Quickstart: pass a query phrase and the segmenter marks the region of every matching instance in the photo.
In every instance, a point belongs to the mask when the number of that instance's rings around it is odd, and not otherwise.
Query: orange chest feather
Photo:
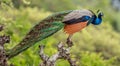
[[[65,25],[64,30],[67,34],[72,34],[81,30],[87,26],[87,22],[82,22],[78,23],[69,25]]]

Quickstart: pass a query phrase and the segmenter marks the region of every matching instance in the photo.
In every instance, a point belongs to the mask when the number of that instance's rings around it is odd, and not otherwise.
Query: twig
[[[70,56],[70,47],[66,48],[65,48],[64,44],[60,43],[58,45],[58,52],[50,57],[44,54],[43,50],[44,48],[45,47],[41,45],[40,48],[40,56],[43,61],[40,65],[41,66],[55,66],[56,61],[59,59],[63,59],[68,60],[68,61],[70,64],[70,66],[77,66],[75,61],[72,60]]]
[[[7,63],[7,58],[5,52],[4,45],[5,43],[9,43],[10,39],[10,37],[8,36],[2,35],[4,36],[0,36],[0,66],[8,66]],[[0,31],[2,31],[3,27],[3,26],[0,25]]]

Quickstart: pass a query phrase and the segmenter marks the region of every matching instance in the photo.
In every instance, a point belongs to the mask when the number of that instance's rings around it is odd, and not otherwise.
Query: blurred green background
[[[53,13],[68,10],[85,9],[89,9],[95,12],[99,9],[104,12],[103,22],[101,25],[97,26],[91,25],[86,28],[80,32],[76,33],[73,37],[74,45],[71,49],[72,56],[71,54],[71,56],[72,58],[77,60],[77,64],[80,66],[120,66],[120,7],[119,3],[120,4],[119,0],[0,0],[0,24],[4,24],[5,28],[4,27],[4,31],[0,32],[1,35],[6,34],[11,36],[11,43],[6,45],[6,50],[7,50],[13,47],[21,41],[22,39],[30,29],[31,28],[37,23],[41,20],[50,15]],[[15,57],[9,60],[9,64],[11,63],[15,65],[16,66],[38,66],[40,63],[41,62],[38,51],[40,51],[39,50],[38,46],[41,44],[45,44],[45,53],[49,55],[50,56],[55,53],[57,52],[56,45],[61,41],[65,43],[66,41],[64,40],[68,37],[67,36],[62,30],[52,36],[44,40],[39,42],[32,47]],[[57,61],[56,66],[69,66],[69,63],[65,60],[62,59]],[[118,1],[119,2],[114,2],[114,1]]]

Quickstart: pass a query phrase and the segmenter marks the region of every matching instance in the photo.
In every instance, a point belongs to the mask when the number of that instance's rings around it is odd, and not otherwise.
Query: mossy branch
[[[5,53],[6,53],[4,48],[4,44],[7,43],[9,43],[10,39],[10,37],[8,36],[2,35],[4,36],[0,36],[0,66],[8,66],[7,62],[7,58]],[[3,26],[1,24],[0,26],[0,31],[4,30],[3,29]]]

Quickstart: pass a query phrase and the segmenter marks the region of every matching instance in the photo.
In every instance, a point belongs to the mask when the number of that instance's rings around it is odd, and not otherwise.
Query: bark
[[[8,36],[2,35],[4,36],[0,36],[0,66],[8,66],[7,61],[6,53],[5,52],[4,45],[5,43],[9,43],[10,39],[10,37]],[[0,31],[4,30],[3,29],[3,26],[0,25]]]
[[[73,60],[70,56],[70,50],[71,46],[69,46],[66,48],[63,43],[59,43],[58,46],[58,52],[50,57],[44,54],[44,50],[43,52],[44,46],[41,45],[40,48],[40,54],[39,54],[43,62],[39,65],[42,66],[55,66],[56,61],[59,59],[64,59],[68,61],[70,65],[71,66],[77,66],[76,61]]]

